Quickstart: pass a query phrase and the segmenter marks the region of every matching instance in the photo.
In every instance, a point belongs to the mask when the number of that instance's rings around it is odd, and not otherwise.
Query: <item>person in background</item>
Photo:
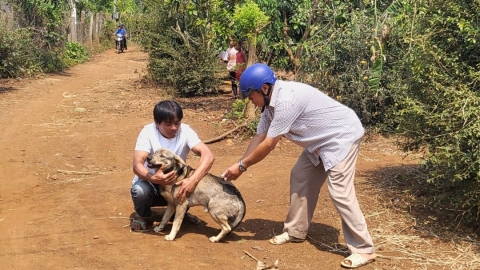
[[[240,79],[240,89],[243,98],[247,98],[263,110],[257,127],[257,133],[251,141],[242,158],[226,170],[221,176],[226,180],[235,180],[251,166],[263,160],[275,147],[282,137],[286,138],[304,148],[304,149],[290,173],[290,207],[284,223],[283,233],[272,238],[269,242],[274,245],[280,245],[292,242],[303,242],[306,238],[322,186],[326,181],[330,197],[341,218],[344,238],[351,255],[341,261],[341,266],[348,268],[356,268],[372,262],[376,259],[375,248],[364,217],[356,197],[354,181],[356,162],[360,144],[365,131],[362,124],[355,112],[312,86],[298,82],[277,80],[271,68],[264,64],[258,63],[246,68]]]
[[[123,23],[120,23],[118,26],[117,31],[116,29],[115,35],[120,34],[123,36],[123,40],[124,48],[125,52],[127,49],[127,36],[128,38],[127,32],[125,28]]]
[[[214,161],[214,157],[208,146],[201,141],[195,131],[189,126],[181,122],[183,117],[183,113],[182,109],[178,103],[172,100],[164,100],[156,104],[153,111],[154,122],[144,126],[137,139],[133,159],[133,171],[135,176],[132,182],[131,192],[135,213],[131,226],[131,231],[148,231],[147,223],[152,213],[151,207],[156,206],[168,206],[167,201],[159,194],[159,186],[171,185],[175,183],[176,170],[165,174],[160,170],[156,171],[148,168],[146,160],[148,156],[160,148],[168,148],[185,161],[189,152],[191,151],[200,156],[197,167],[193,175],[188,178],[176,183],[179,187],[178,199],[182,201],[189,197],[202,177],[208,172]],[[194,225],[202,223],[196,216],[186,213],[183,221]]]
[[[236,79],[236,74],[235,70],[236,62],[237,51],[236,48],[237,44],[235,41],[231,40],[229,42],[229,47],[226,51],[226,52],[225,56],[223,60],[227,65],[227,70],[229,73],[229,78],[231,82],[232,91],[233,95],[232,99],[234,99],[238,98],[238,93]]]
[[[236,77],[236,82],[240,82],[240,78],[246,67],[247,62],[246,64],[247,57],[245,51],[243,47],[243,41],[239,40],[235,48],[237,50],[236,59],[236,65],[235,69]]]

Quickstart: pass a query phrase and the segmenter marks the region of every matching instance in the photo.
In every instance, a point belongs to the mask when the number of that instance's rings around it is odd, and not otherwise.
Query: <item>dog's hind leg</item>
[[[218,242],[222,239],[228,234],[230,233],[231,229],[231,228],[228,222],[228,217],[224,216],[213,216],[212,214],[212,218],[221,226],[221,230],[219,234],[217,236],[213,236],[209,238],[210,242],[214,243]]]
[[[187,210],[188,203],[186,200],[183,204],[179,205],[176,206],[175,213],[174,221],[173,222],[171,231],[169,235],[165,236],[165,240],[168,241],[172,241],[175,239],[176,235],[179,230]]]
[[[154,231],[158,233],[158,232],[163,231],[163,230],[169,221],[171,217],[175,212],[175,205],[171,205],[169,204],[166,209],[161,221],[160,224],[155,227],[154,226]]]

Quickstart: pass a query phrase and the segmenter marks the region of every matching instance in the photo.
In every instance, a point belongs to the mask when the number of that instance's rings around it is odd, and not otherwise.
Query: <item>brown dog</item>
[[[173,214],[175,215],[171,231],[164,239],[170,241],[174,240],[176,235],[179,230],[188,207],[202,205],[205,207],[205,211],[208,211],[215,222],[221,226],[221,231],[217,236],[213,236],[208,239],[212,242],[218,242],[240,224],[243,219],[246,212],[246,206],[238,189],[230,182],[228,182],[221,178],[208,173],[199,181],[194,192],[181,204],[174,198],[180,188],[175,185],[160,186],[160,193],[167,201],[168,205],[160,224],[153,228],[155,232],[159,232],[163,230]],[[177,182],[192,175],[194,169],[189,166],[178,156],[168,149],[161,148],[153,154],[147,157],[148,166],[156,170],[161,169],[165,173],[176,170]]]

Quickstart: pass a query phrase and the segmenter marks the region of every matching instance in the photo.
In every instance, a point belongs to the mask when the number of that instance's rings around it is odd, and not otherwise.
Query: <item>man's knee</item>
[[[149,183],[145,181],[139,180],[132,185],[131,189],[131,193],[132,199],[137,200],[144,200],[151,199],[153,195],[153,189]]]

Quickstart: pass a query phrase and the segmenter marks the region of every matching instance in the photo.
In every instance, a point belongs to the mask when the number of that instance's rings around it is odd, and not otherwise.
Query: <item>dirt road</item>
[[[194,208],[190,210],[204,221],[200,226],[183,225],[175,242],[166,242],[162,233],[131,233],[128,227],[133,210],[129,190],[132,178],[131,161],[135,141],[142,126],[152,121],[151,112],[155,103],[164,97],[161,91],[146,87],[141,80],[147,64],[147,55],[133,46],[127,53],[117,55],[111,50],[95,57],[91,61],[59,74],[33,79],[0,81],[0,244],[0,269],[255,269],[256,263],[246,252],[269,265],[279,259],[279,269],[341,269],[339,263],[345,255],[340,220],[323,188],[308,240],[303,243],[272,247],[267,240],[281,232],[289,202],[288,189],[289,171],[301,149],[284,140],[265,161],[253,167],[236,182],[247,203],[247,215],[239,228],[221,243],[211,244],[207,238],[217,233],[218,227],[202,208]],[[384,198],[376,183],[383,180],[373,176],[383,168],[402,166],[416,161],[404,160],[388,141],[376,140],[365,143],[358,166],[358,196],[376,242],[384,242],[379,249],[379,255],[404,256],[384,237],[404,225],[403,234],[414,237],[411,220],[385,205],[392,198]],[[226,93],[217,97],[177,100],[186,108],[184,121],[196,129],[202,139],[209,139],[222,133],[223,129],[220,124],[231,104],[230,95]],[[209,145],[217,158],[211,172],[218,175],[242,155],[248,141],[234,138]],[[408,260],[380,259],[363,269],[411,269],[417,267]],[[187,162],[195,167],[197,160],[192,155]]]

